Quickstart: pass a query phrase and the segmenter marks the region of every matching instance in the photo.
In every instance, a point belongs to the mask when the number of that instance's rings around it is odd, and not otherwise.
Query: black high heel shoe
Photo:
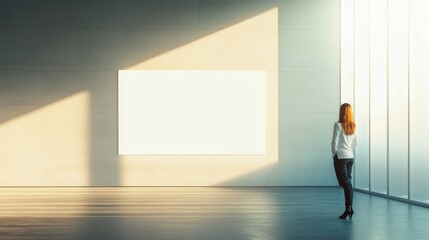
[[[350,220],[351,219],[352,219],[354,212],[353,208],[351,207],[346,207],[345,211],[344,212],[340,217],[339,215],[339,219],[346,219],[348,216]]]

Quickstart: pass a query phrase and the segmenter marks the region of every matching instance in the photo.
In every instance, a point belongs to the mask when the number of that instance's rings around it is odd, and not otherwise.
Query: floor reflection
[[[128,188],[3,188],[0,194],[0,231],[1,239],[128,239],[247,239],[381,239],[425,239],[429,231],[429,209],[358,192],[355,195],[355,214],[352,220],[339,220],[338,216],[343,212],[343,197],[340,187],[253,187],[221,188],[217,187],[201,188],[196,187],[160,188],[148,188],[130,187]]]

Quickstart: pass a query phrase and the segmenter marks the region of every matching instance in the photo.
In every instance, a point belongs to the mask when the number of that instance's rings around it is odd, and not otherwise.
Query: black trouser
[[[337,155],[335,155],[334,160],[334,166],[339,185],[343,187],[344,191],[345,201],[345,206],[352,206],[353,200],[353,190],[351,181],[352,175],[351,177],[353,162],[354,164],[354,160],[353,158],[345,159],[338,159]]]

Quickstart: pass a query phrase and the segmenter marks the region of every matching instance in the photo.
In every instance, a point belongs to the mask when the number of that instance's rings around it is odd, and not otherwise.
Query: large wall
[[[333,123],[336,119],[339,102],[339,27],[339,0],[179,0],[134,1],[130,0],[48,1],[11,1],[0,1],[0,186],[278,186],[335,185],[329,146]],[[118,71],[127,69],[148,70],[262,70],[266,72],[266,155],[156,155],[128,156],[118,155]]]
[[[343,56],[341,61],[342,69],[348,69],[343,75],[341,80],[342,90],[342,101],[354,102],[358,132],[358,147],[356,151],[356,165],[355,186],[360,189],[407,200],[429,203],[429,192],[426,185],[428,181],[428,143],[426,139],[429,134],[429,111],[427,105],[429,99],[427,91],[429,86],[427,62],[429,55],[429,32],[427,26],[429,19],[427,12],[429,8],[429,2],[422,0],[387,0],[365,1],[353,0],[355,1],[342,1],[343,10],[342,15],[343,22],[347,23],[342,27],[342,42],[353,50]]]

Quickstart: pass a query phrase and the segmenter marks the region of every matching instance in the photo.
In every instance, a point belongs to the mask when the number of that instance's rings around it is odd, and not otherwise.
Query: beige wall
[[[237,185],[255,186],[280,185],[334,185],[329,158],[329,141],[331,124],[339,100],[338,53],[338,0],[232,1],[185,0],[181,1],[112,1],[100,3],[95,1],[28,1],[23,4],[8,2],[0,6],[0,102],[0,186],[37,186],[100,186],[113,185],[176,186]],[[224,156],[220,155],[188,156],[117,156],[117,71],[122,69],[187,70],[263,70],[267,72],[267,127],[266,132],[267,154],[263,156]],[[317,174],[304,176],[300,174],[307,169]],[[322,118],[315,124],[308,119]],[[310,138],[313,131],[320,132],[317,136]]]

